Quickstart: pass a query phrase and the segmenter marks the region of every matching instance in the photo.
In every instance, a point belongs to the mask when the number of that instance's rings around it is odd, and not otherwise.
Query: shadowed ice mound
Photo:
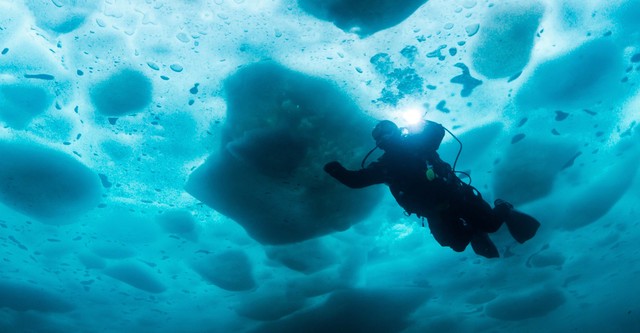
[[[609,101],[617,101],[625,90],[621,78],[625,75],[619,48],[615,43],[603,38],[590,41],[564,55],[541,64],[534,70],[530,80],[526,82],[516,96],[518,101],[524,106],[531,107],[590,107],[604,100]]]
[[[315,16],[321,19],[333,22],[339,28],[345,31],[349,31],[354,32],[363,37],[391,27],[397,25],[408,17],[428,0],[407,0],[403,1],[387,0],[298,0],[299,5],[306,11]]]
[[[494,190],[497,198],[504,198],[516,205],[527,203],[544,197],[552,192],[553,185],[559,173],[563,168],[576,154],[577,149],[570,144],[560,143],[550,143],[539,140],[525,140],[506,148],[504,160],[496,166],[495,172],[498,176],[494,178]],[[544,157],[540,155],[538,151],[545,151]]]
[[[222,136],[221,150],[209,157],[208,161],[191,175],[186,188],[191,195],[241,224],[254,239],[267,244],[280,244],[297,242],[340,230],[345,230],[365,217],[377,201],[379,192],[374,189],[352,191],[331,179],[321,170],[324,163],[333,160],[340,160],[353,169],[372,143],[370,137],[371,119],[361,114],[355,105],[328,82],[296,73],[270,62],[264,62],[245,67],[229,78],[225,86],[228,97],[228,113]]]
[[[537,317],[541,317],[553,311],[565,303],[565,297],[561,291],[553,289],[543,289],[524,294],[502,296],[488,304],[486,310],[486,314],[490,317],[507,321],[517,321]]]
[[[149,270],[139,263],[135,263],[121,263],[107,268],[104,272],[107,275],[115,279],[125,283],[135,288],[152,293],[163,293],[166,289],[161,280],[160,280]]]
[[[6,307],[18,311],[27,311],[31,310],[35,311],[44,312],[62,313],[72,311],[74,306],[62,297],[44,289],[25,284],[8,282],[0,282],[0,309]]]
[[[518,75],[528,63],[534,44],[534,38],[545,9],[540,3],[534,1],[515,4],[502,4],[493,9],[488,20],[483,23],[475,43],[473,54],[473,61],[474,69],[489,78],[498,78]]]
[[[354,332],[402,332],[409,324],[408,316],[426,300],[428,293],[421,289],[402,289],[380,290],[355,289],[338,291],[332,294],[325,303],[318,307],[309,311],[291,316],[284,320],[264,325],[254,332]]]
[[[243,291],[252,289],[257,285],[253,276],[252,267],[249,257],[243,251],[235,250],[230,250],[214,255],[206,255],[196,260],[192,265],[194,270],[209,282],[223,289],[231,291]]]
[[[61,152],[40,146],[21,143],[4,142],[0,142],[0,196],[0,201],[10,207],[27,215],[49,221],[60,218],[66,218],[96,206],[100,198],[101,189],[99,177],[91,170],[71,157]]]

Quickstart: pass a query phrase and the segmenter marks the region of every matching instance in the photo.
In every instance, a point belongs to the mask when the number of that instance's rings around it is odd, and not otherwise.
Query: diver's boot
[[[520,243],[523,243],[532,238],[536,233],[541,224],[536,219],[531,216],[515,210],[511,204],[498,198],[494,203],[495,206],[494,211],[499,218],[504,220],[510,233],[515,240]]]
[[[495,245],[489,237],[487,233],[479,232],[475,232],[472,236],[470,243],[474,252],[479,255],[488,258],[499,258],[499,253]]]

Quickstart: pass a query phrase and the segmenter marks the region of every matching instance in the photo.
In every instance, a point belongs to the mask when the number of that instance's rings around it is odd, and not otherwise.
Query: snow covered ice
[[[640,1],[395,0],[0,0],[0,332],[454,332],[640,332],[640,247],[639,119],[640,115]],[[378,120],[389,119],[405,127],[424,114],[450,129],[465,144],[456,169],[470,173],[473,183],[489,202],[502,197],[543,224],[534,239],[518,245],[504,229],[493,235],[502,258],[488,260],[468,249],[461,254],[439,246],[418,218],[406,216],[384,186],[351,191],[323,172],[323,164],[336,159],[355,170],[374,143],[369,133]],[[453,164],[459,145],[449,134],[440,148],[441,157]]]

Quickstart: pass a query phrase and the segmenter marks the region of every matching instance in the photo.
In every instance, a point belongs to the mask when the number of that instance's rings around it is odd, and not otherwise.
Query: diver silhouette
[[[514,209],[510,203],[499,199],[495,201],[493,210],[477,189],[461,180],[451,166],[440,158],[437,152],[446,130],[442,125],[431,121],[423,121],[420,132],[405,134],[393,121],[383,120],[376,125],[372,132],[376,145],[363,160],[361,170],[348,170],[337,161],[327,163],[323,170],[349,188],[361,188],[377,184],[386,184],[399,205],[409,214],[414,214],[421,218],[426,218],[432,235],[441,246],[447,246],[458,252],[463,252],[470,243],[476,254],[489,258],[499,257],[499,252],[487,234],[496,232],[505,222],[513,238],[521,244],[535,236],[540,224],[535,218]],[[385,152],[380,158],[365,167],[365,162],[369,155],[378,147]]]

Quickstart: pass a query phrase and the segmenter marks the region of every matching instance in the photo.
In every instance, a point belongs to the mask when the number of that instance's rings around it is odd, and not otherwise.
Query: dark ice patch
[[[386,75],[392,71],[394,64],[389,54],[387,53],[378,53],[371,57],[370,61],[372,65],[373,64],[376,71],[381,74]]]
[[[560,291],[555,289],[541,289],[524,294],[512,295],[506,294],[499,297],[486,306],[485,313],[490,317],[501,320],[508,321],[517,321],[544,316],[554,311],[566,301],[564,294]]]
[[[522,118],[519,122],[517,126],[518,127],[522,127],[528,120],[528,118],[526,117],[524,118]]]
[[[148,61],[147,64],[147,66],[153,70],[158,71],[160,68],[157,64],[151,61]]]
[[[440,45],[439,47],[432,51],[426,54],[426,57],[429,58],[436,58],[441,61],[442,61],[446,58],[445,57],[442,53],[442,50],[446,48],[448,46],[446,45]]]
[[[480,25],[478,24],[470,24],[472,25],[467,25],[465,28],[466,33],[467,31],[467,36],[470,37],[471,37],[475,36],[480,29]]]
[[[35,117],[42,113],[53,104],[54,95],[46,89],[40,86],[25,83],[23,84],[0,85],[0,117],[5,123],[11,127],[19,129],[24,127]]]
[[[193,87],[189,89],[190,94],[193,94],[194,95],[198,93],[198,91],[199,83],[195,83]]]
[[[436,106],[436,109],[444,113],[450,113],[450,109],[446,108],[446,102],[445,100],[441,100]]]
[[[424,87],[424,80],[413,67],[396,67],[389,54],[385,53],[378,53],[369,60],[374,66],[376,71],[385,77],[385,86],[381,92],[381,97],[376,101],[395,106],[407,95],[423,93]]]
[[[252,267],[248,257],[243,251],[235,250],[231,250],[215,255],[206,255],[198,260],[192,265],[193,269],[207,281],[223,289],[231,291],[244,291],[253,289],[256,285],[253,275]]]
[[[21,249],[27,251],[28,251],[28,248],[19,241],[15,238],[15,237],[11,236],[6,237],[10,240],[17,246]]]
[[[515,143],[519,142],[525,138],[525,134],[521,133],[514,135],[511,140],[511,144],[515,144]]]
[[[455,66],[462,69],[462,74],[455,77],[450,80],[451,83],[460,84],[464,87],[461,92],[461,97],[468,97],[472,93],[473,89],[482,84],[482,81],[474,78],[471,75],[469,69],[465,64],[461,63],[457,63]]]
[[[40,146],[21,143],[16,143],[0,141],[0,198],[5,205],[30,216],[47,220],[53,218],[68,217],[94,207],[100,199],[101,190],[99,177],[91,170],[70,156],[61,152]]]
[[[104,274],[129,285],[140,290],[152,293],[162,293],[167,289],[160,280],[147,268],[138,263],[121,263],[109,267],[104,270]]]
[[[100,179],[102,184],[104,188],[108,188],[112,187],[113,184],[109,181],[107,176],[101,173],[97,175],[101,178]]]
[[[562,167],[561,170],[567,169],[568,168],[574,165],[575,161],[578,157],[582,155],[582,152],[577,152],[574,156],[569,159]]]
[[[68,33],[74,31],[84,23],[86,19],[85,17],[77,16],[73,16],[63,21],[55,23],[50,26],[51,30],[61,33]]]
[[[28,79],[32,79],[49,80],[53,80],[56,78],[52,75],[48,74],[24,74],[24,77]]]
[[[5,281],[0,281],[0,308],[9,308],[13,310],[22,312],[31,310],[41,312],[64,313],[74,310],[74,306],[61,296],[46,290],[43,288],[21,283],[17,283]]]
[[[509,77],[507,82],[511,82],[517,79],[521,76],[522,72],[523,71],[520,71],[516,73]]]
[[[426,300],[428,293],[422,289],[397,289],[391,288],[386,290],[351,289],[336,291],[322,305],[302,313],[294,314],[279,321],[265,324],[250,332],[255,333],[277,332],[284,333],[303,332],[316,333],[335,332],[368,333],[372,332],[383,333],[391,333],[400,332],[407,328],[410,324],[409,316]]]
[[[354,168],[362,158],[353,152],[366,152],[371,144],[370,131],[374,122],[362,113],[347,97],[328,82],[291,71],[271,62],[263,62],[244,67],[225,81],[228,107],[227,120],[222,130],[220,151],[211,155],[203,166],[199,167],[190,177],[186,187],[188,193],[242,225],[252,238],[266,244],[281,244],[297,242],[348,228],[366,217],[379,198],[380,190],[373,188],[355,191],[344,187],[322,171],[323,165],[332,160],[339,160]]]
[[[400,2],[396,0],[298,0],[298,4],[303,10],[320,19],[332,22],[339,28],[346,32],[352,32],[357,34],[361,37],[365,37],[374,33],[394,26],[400,23],[410,16],[421,6],[428,0],[405,0]]]
[[[400,52],[402,56],[406,58],[411,62],[413,62],[418,54],[418,50],[416,46],[410,45],[402,49],[401,52]]]
[[[622,138],[630,136],[633,134],[633,131],[635,127],[636,123],[637,122],[633,121],[626,130],[621,133],[620,133],[620,137]],[[619,131],[620,132],[620,128]]]
[[[558,121],[562,121],[566,119],[569,115],[570,114],[565,112],[558,110],[554,112],[556,113],[555,120]]]
[[[424,81],[422,77],[418,75],[415,69],[411,68],[404,68],[400,69],[396,68],[393,72],[389,74],[387,85],[395,85],[398,91],[399,97],[403,97],[406,95],[417,94],[422,92],[423,90]]]
[[[130,69],[125,69],[109,77],[105,80],[95,85],[90,91],[90,97],[92,102],[99,112],[107,116],[119,116],[129,114],[143,109],[151,102],[152,86],[151,82],[143,73]]]

